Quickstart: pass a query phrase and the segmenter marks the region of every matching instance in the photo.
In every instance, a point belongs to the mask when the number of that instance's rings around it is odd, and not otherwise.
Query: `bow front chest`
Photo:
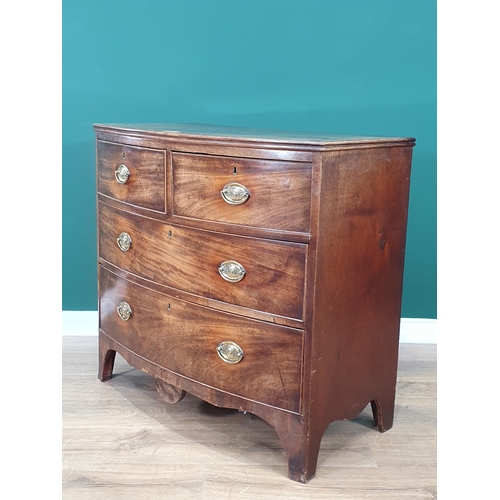
[[[411,156],[414,138],[377,138],[266,131],[198,125],[95,125],[97,154],[99,285],[99,379],[111,379],[116,351],[131,365],[155,377],[158,391],[169,402],[178,402],[188,392],[216,406],[239,409],[259,416],[275,428],[288,458],[289,478],[305,483],[314,476],[322,434],[332,421],[353,418],[371,402],[376,426],[381,433],[391,428],[393,420]]]

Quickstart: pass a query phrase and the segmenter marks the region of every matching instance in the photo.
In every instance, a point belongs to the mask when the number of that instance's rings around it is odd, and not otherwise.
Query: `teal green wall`
[[[417,145],[414,151],[402,317],[436,318],[436,0],[356,0],[64,0],[63,9],[63,310],[97,310],[95,199],[95,152],[92,126],[93,122],[187,122],[343,133],[417,137]]]

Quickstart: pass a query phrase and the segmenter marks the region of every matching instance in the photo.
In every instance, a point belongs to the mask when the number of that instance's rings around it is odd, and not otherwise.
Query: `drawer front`
[[[292,411],[298,412],[300,407],[300,391],[303,331],[279,326],[212,310],[201,306],[191,304],[144,288],[117,277],[100,266],[100,328],[118,342],[137,354],[162,367],[201,383],[245,398]],[[243,351],[243,358],[235,364],[224,362],[217,352],[217,347],[225,342],[232,342]],[[130,305],[131,315],[126,321],[119,316],[117,308],[122,301]]]
[[[172,156],[173,170],[173,213],[178,216],[255,227],[308,233],[310,228],[311,163],[287,162],[272,160],[258,160],[180,153],[173,152]],[[223,198],[221,191],[225,193]]]
[[[119,211],[100,202],[99,207],[99,253],[103,259],[124,270],[152,281],[208,298],[281,316],[301,320],[303,316],[306,259],[307,245],[228,235],[170,225],[155,220]],[[129,248],[121,242],[122,250],[118,244],[118,237],[124,233],[129,236],[131,241]]]
[[[98,192],[124,202],[141,207],[163,213],[166,211],[166,189],[165,185],[166,157],[165,151],[123,145],[101,141],[97,141],[98,177]]]

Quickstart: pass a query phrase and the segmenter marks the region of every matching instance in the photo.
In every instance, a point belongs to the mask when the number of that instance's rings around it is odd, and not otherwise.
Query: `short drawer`
[[[166,151],[112,143],[98,140],[97,145],[98,177],[98,191],[105,195],[129,204],[164,213],[166,209],[166,189],[165,185],[166,159]]]
[[[254,320],[247,319],[185,302],[150,290],[117,277],[100,266],[99,290],[100,327],[105,333],[130,350],[152,362],[185,377],[235,395],[287,410],[298,412],[300,407],[300,388],[302,364],[303,331]]]
[[[305,273],[307,245],[230,235],[172,225],[148,218],[121,211],[99,202],[99,254],[101,258],[124,270],[157,283],[212,299],[276,315],[302,320],[304,311]]]
[[[178,216],[254,227],[296,232],[308,233],[310,228],[311,170],[311,164],[307,163],[270,160],[259,160],[172,152],[173,176],[173,213]]]

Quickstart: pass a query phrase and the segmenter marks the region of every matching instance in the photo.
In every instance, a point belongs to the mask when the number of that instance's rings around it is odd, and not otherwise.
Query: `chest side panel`
[[[316,260],[311,365],[311,397],[315,402],[314,411],[326,425],[334,419],[353,418],[370,401],[395,392],[403,273],[412,147],[393,147],[339,152],[325,155],[322,171],[322,190],[318,218],[318,247]]]

